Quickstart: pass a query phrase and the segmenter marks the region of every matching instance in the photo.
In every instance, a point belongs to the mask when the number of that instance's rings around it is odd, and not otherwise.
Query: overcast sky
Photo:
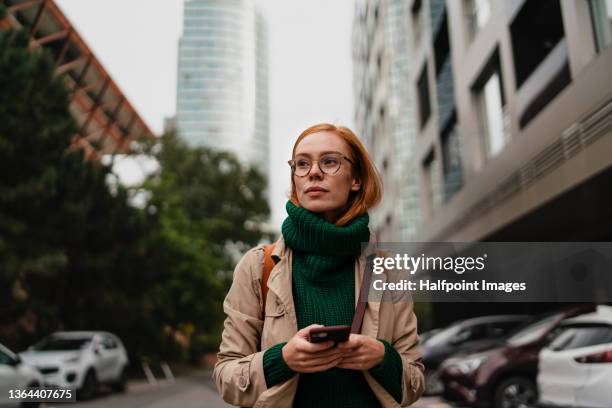
[[[278,229],[286,215],[284,207],[289,189],[289,173],[287,164],[293,143],[302,130],[314,123],[329,122],[353,126],[352,64],[350,41],[354,0],[259,0],[258,4],[266,19],[269,39],[269,59],[271,144],[270,149],[272,222]],[[107,0],[103,1],[55,0],[153,131],[161,135],[164,118],[175,114],[178,40],[182,30],[183,0]]]

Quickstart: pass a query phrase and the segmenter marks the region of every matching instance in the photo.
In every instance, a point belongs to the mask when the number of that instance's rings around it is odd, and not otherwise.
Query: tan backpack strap
[[[376,254],[371,254],[366,257],[366,266],[365,266],[356,309],[351,327],[351,333],[360,334],[367,304],[370,287],[373,268],[373,264],[375,256],[383,257],[387,256],[386,252],[378,250]]]
[[[265,318],[265,312],[268,289],[267,283],[271,272],[275,264],[272,258],[272,253],[276,244],[272,243],[265,246],[264,249],[263,270],[261,286],[262,286],[263,306],[263,312],[262,314]]]
[[[371,279],[371,272],[373,265],[373,256],[369,256],[366,260],[366,265],[364,269],[356,310],[354,316],[351,327],[351,333],[360,334],[368,298],[369,290]]]

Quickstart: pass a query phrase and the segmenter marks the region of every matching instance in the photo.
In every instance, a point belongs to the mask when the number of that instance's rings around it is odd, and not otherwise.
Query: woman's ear
[[[361,188],[361,181],[358,177],[354,177],[351,184],[351,191],[359,191]]]

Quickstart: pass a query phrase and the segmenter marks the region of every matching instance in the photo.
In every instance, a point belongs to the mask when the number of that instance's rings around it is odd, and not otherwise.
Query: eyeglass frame
[[[295,163],[295,159],[288,160],[288,164],[289,164],[293,175],[297,177],[305,177],[309,175],[313,168],[315,161],[319,169],[323,174],[334,175],[340,170],[341,166],[341,160],[337,169],[332,173],[328,173],[322,169],[319,163],[319,160],[313,160],[307,157],[307,159],[311,161],[310,167],[308,171],[305,175],[300,176],[300,175],[295,174],[295,169],[294,167]],[[328,155],[335,155],[348,161],[351,165],[355,165],[352,159],[340,152],[328,152],[321,155],[321,157]]]

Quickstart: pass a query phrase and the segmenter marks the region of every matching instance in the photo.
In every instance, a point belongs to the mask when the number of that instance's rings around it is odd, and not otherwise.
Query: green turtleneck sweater
[[[369,217],[366,212],[346,226],[338,227],[315,214],[288,201],[286,206],[288,215],[281,228],[286,245],[293,249],[292,272],[293,292],[298,330],[315,323],[325,325],[351,325],[355,310],[354,261],[361,252],[361,243],[369,241]],[[294,407],[381,407],[380,403],[367,383],[361,371],[336,368],[322,372],[301,374],[294,403]],[[368,372],[400,403],[402,394],[402,362],[399,354],[389,342],[381,340],[385,347],[384,360]],[[282,347],[287,343],[280,343],[265,351],[263,361],[266,384],[270,387],[291,378],[296,373],[287,366],[282,356]]]

